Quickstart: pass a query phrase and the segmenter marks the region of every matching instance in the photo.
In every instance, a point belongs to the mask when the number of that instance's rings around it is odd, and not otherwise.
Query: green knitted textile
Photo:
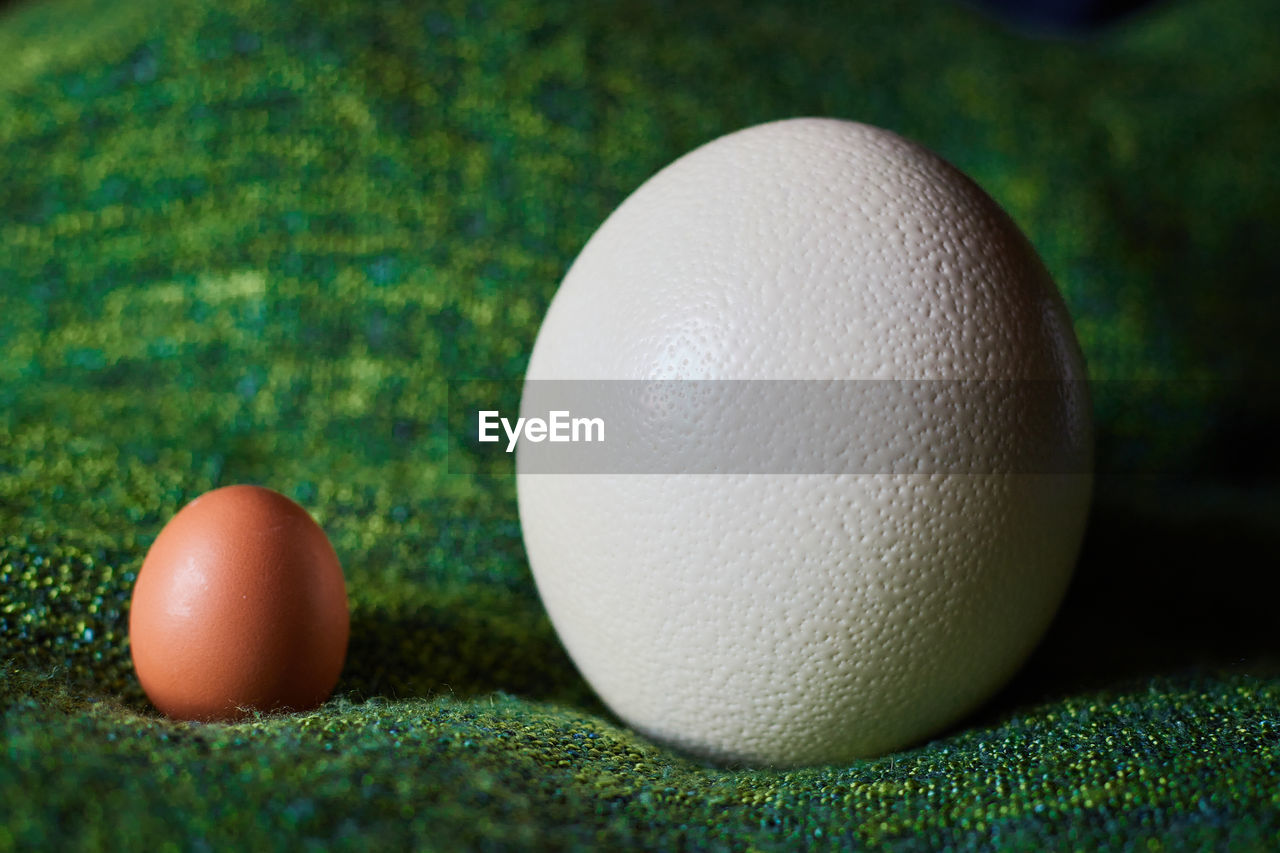
[[[1184,849],[1195,846],[1280,847],[1280,633],[1273,627],[1280,500],[1274,486],[1277,399],[1257,384],[1273,379],[1280,297],[1280,10],[1265,0],[1190,0],[1160,7],[1092,41],[1028,39],[953,3],[621,2],[56,2],[0,9],[0,851],[79,846],[108,849],[565,847],[759,850],[834,846]],[[1144,474],[1103,479],[1075,586],[1045,643],[1010,687],[973,717],[926,744],[875,760],[788,772],[707,767],[636,736],[600,705],[560,647],[538,599],[522,548],[512,478],[473,476],[466,438],[448,428],[448,380],[520,378],[544,310],[570,261],[609,211],[654,171],[698,144],[752,123],[799,115],[843,116],[890,128],[924,143],[976,178],[1025,229],[1063,290],[1094,377],[1112,380],[1099,395],[1100,465]],[[320,521],[343,561],[353,611],[350,655],[335,697],[318,711],[233,725],[172,723],[150,709],[129,663],[126,611],[146,547],[177,508],[207,489],[234,482],[262,483],[294,497]]]

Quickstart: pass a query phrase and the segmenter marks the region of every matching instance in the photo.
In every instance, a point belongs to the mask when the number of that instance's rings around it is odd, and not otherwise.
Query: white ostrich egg
[[[523,536],[538,590],[562,642],[584,676],[617,717],[647,737],[714,761],[765,767],[841,763],[911,746],[965,717],[1008,679],[1039,641],[1062,597],[1078,553],[1091,494],[1092,429],[1083,362],[1063,301],[1030,244],[990,196],[933,153],[886,130],[840,120],[796,119],[755,126],[717,139],[680,158],[643,184],[600,226],[571,267],[547,312],[529,363],[521,416],[546,418],[530,388],[545,380],[573,380],[575,408],[647,412],[622,425],[603,417],[600,442],[556,445],[561,461],[612,446],[626,464],[586,455],[581,465],[550,465],[545,431],[527,432],[514,449]],[[603,400],[617,381],[619,400],[650,383],[667,382],[656,406]],[[854,391],[857,406],[822,405]]]

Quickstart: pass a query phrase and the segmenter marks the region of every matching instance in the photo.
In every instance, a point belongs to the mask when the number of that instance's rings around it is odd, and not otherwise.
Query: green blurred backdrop
[[[1280,845],[1280,638],[1275,629],[1278,509],[1274,330],[1280,302],[1280,10],[1264,0],[1166,3],[1091,37],[1032,39],[954,3],[617,2],[56,2],[8,4],[0,21],[0,850],[51,847],[523,846],[748,849],[843,846],[1072,848]],[[926,144],[973,176],[1029,234],[1063,291],[1097,385],[1102,479],[1077,581],[1049,637],[1015,682],[979,714],[928,744],[874,761],[785,773],[707,768],[636,737],[601,708],[562,651],[538,602],[522,549],[512,479],[467,476],[463,441],[447,428],[448,380],[520,377],[543,312],[572,257],[611,209],[653,172],[692,147],[747,124],[799,115],[829,115],[885,126]],[[128,664],[127,599],[146,548],[166,519],[203,490],[256,481],[295,497],[323,524],[345,564],[352,603],[352,647],[337,696],[318,712],[231,725],[172,724],[151,712]]]

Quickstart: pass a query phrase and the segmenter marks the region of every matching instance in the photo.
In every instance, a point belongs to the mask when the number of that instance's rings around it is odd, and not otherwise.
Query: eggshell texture
[[[1066,394],[1048,428],[1062,446],[1081,448],[1061,473],[671,474],[547,474],[528,471],[526,445],[517,448],[518,496],[525,543],[540,594],[563,643],[587,680],[616,714],[644,734],[713,760],[779,766],[845,762],[909,746],[963,717],[1007,680],[1041,637],[1063,594],[1078,552],[1090,496],[1092,431],[1087,393]],[[607,219],[574,262],[543,321],[526,379],[1085,379],[1084,365],[1064,305],[1033,249],[999,207],[972,182],[932,153],[888,131],[842,120],[798,119],[751,127],[696,149],[647,181]],[[1012,448],[1046,435],[978,407],[953,413],[957,433],[983,434],[999,427]],[[922,432],[920,453],[936,451]]]
[[[349,616],[344,580],[338,559],[324,532],[302,507],[280,494],[258,486],[236,485],[210,491],[184,506],[162,530],[146,556],[134,590],[130,618],[131,653],[139,680],[155,707],[172,718],[198,720],[234,720],[252,711],[307,710],[320,704],[331,694],[344,664],[349,632]]]

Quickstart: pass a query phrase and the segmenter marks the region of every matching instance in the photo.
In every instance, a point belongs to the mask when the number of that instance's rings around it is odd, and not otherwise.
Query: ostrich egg
[[[610,412],[645,411],[648,383],[666,383],[660,405],[622,425],[603,417],[598,444],[556,445],[562,459],[612,446],[627,463],[552,465],[537,455],[553,446],[529,430],[515,447],[519,508],[525,545],[540,596],[564,646],[587,681],[620,719],[648,738],[715,762],[757,767],[842,763],[912,746],[956,723],[1004,684],[1036,645],[1062,598],[1077,556],[1091,495],[1092,428],[1083,361],[1064,303],[1032,247],[1000,207],[969,179],[930,151],[889,131],[837,119],[792,119],[744,129],[701,146],[651,177],[606,219],[573,262],[545,316],[528,366],[520,416],[547,417],[534,387],[577,388],[573,415],[596,400]]]

